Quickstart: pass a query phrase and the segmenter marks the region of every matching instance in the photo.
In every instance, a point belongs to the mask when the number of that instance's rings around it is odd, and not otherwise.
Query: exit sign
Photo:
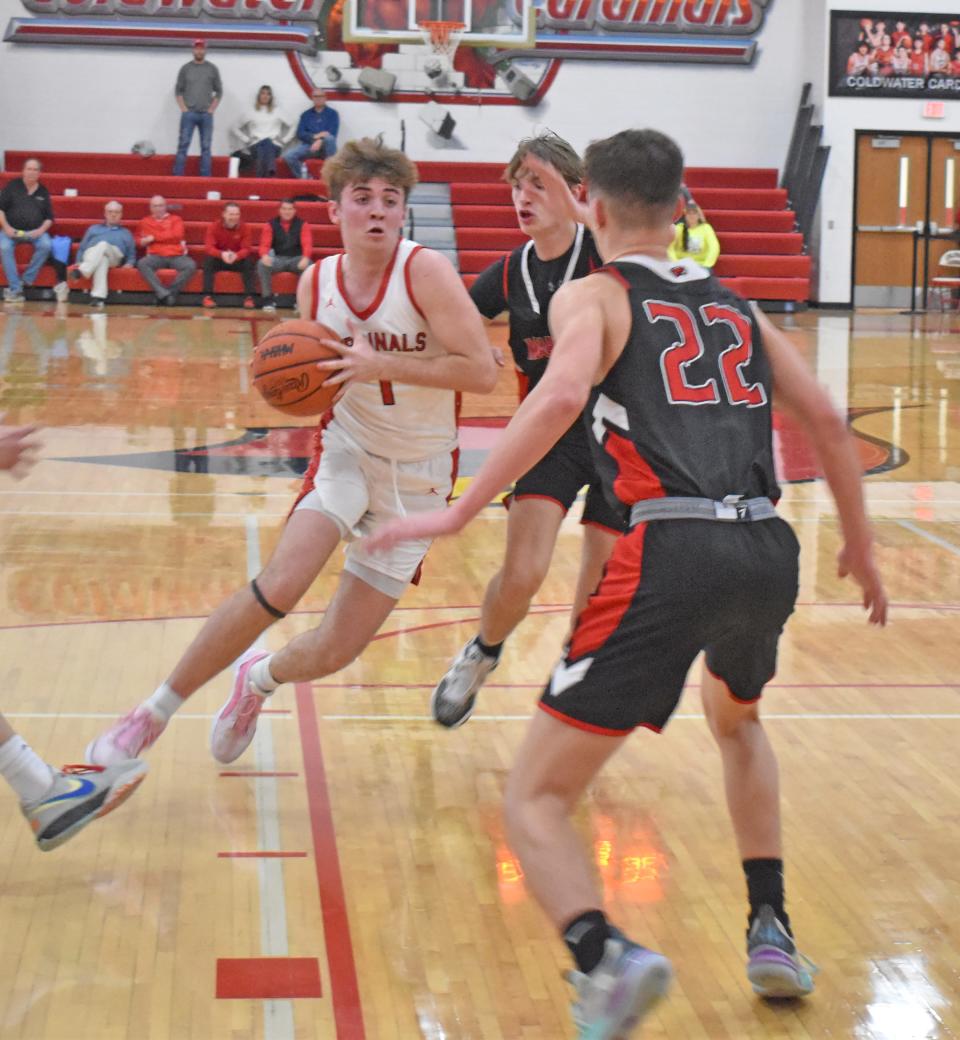
[[[926,101],[923,106],[922,111],[922,117],[930,119],[940,119],[945,117],[945,102],[941,101]]]

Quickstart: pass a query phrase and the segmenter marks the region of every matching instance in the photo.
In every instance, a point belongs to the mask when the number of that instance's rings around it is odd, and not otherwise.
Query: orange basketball
[[[301,416],[315,416],[326,411],[340,386],[323,387],[322,383],[331,373],[316,368],[318,361],[338,356],[336,351],[322,343],[324,339],[341,340],[333,330],[317,322],[305,320],[287,320],[271,328],[255,346],[251,366],[254,384],[269,405],[288,415]]]

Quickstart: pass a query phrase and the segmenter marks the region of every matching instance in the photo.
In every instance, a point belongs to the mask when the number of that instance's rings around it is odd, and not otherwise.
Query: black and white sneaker
[[[499,658],[490,656],[480,651],[475,637],[464,646],[434,690],[431,699],[431,712],[436,722],[447,728],[456,728],[468,720],[473,711],[476,697],[486,678],[498,666]]]

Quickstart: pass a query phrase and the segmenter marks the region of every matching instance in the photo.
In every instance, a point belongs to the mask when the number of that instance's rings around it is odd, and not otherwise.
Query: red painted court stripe
[[[237,999],[254,1000],[320,998],[323,991],[317,958],[263,957],[259,958],[218,958],[216,969],[216,999]]]
[[[268,709],[264,708],[260,710],[260,714],[285,715],[290,715],[291,711],[288,709]]]
[[[309,683],[299,683],[294,686],[303,757],[316,873],[320,898],[337,1040],[366,1040],[344,891],[321,746],[317,715]]]
[[[307,854],[305,851],[231,851],[217,853],[218,858],[305,858]]]
[[[248,771],[238,770],[236,771],[221,771],[219,775],[223,777],[272,778],[294,778],[300,775],[296,772],[278,772],[256,771]]]

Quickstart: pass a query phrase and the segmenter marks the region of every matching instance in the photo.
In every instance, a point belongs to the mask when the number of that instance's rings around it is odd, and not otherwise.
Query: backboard
[[[422,36],[418,28],[420,22],[429,20],[463,22],[465,27],[460,46],[511,48],[532,46],[535,38],[536,16],[533,0],[344,0],[344,39],[349,42],[398,44],[403,43],[422,43]]]

